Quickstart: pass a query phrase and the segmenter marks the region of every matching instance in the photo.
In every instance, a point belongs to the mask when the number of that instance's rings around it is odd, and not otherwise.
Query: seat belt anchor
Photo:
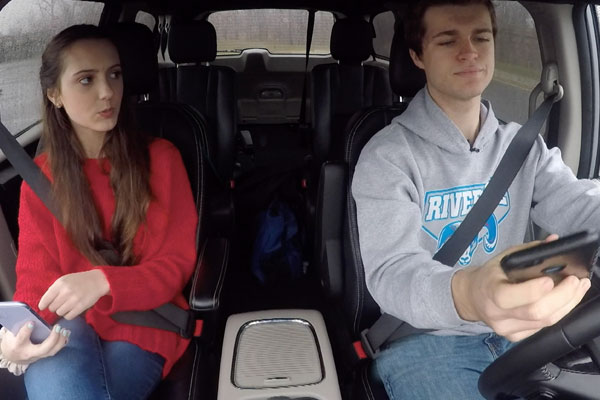
[[[552,93],[549,95],[554,96],[554,98],[553,102],[557,102],[561,100],[563,98],[564,94],[564,90],[563,86],[558,83],[558,81],[555,81],[554,84]]]
[[[541,89],[546,97],[555,96],[554,102],[561,100],[564,94],[564,89],[559,82],[559,76],[558,65],[554,62],[549,62],[543,66],[540,82]]]

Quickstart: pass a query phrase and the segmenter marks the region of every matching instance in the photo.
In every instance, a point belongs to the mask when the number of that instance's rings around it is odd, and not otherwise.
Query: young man
[[[382,310],[418,328],[431,329],[431,333],[406,336],[388,345],[374,363],[373,371],[383,382],[391,399],[414,399],[444,398],[459,399],[480,398],[477,383],[480,373],[514,341],[518,341],[559,320],[578,304],[590,286],[590,280],[570,276],[555,286],[550,278],[544,277],[517,284],[509,283],[499,264],[503,254],[522,248],[529,217],[544,230],[562,235],[600,226],[600,189],[590,181],[578,180],[563,162],[557,149],[549,150],[539,136],[523,166],[489,221],[455,266],[447,266],[433,260],[433,256],[475,203],[493,174],[508,145],[521,126],[514,123],[500,125],[489,103],[481,100],[481,94],[490,82],[494,71],[495,14],[490,0],[424,0],[416,4],[407,18],[406,34],[413,62],[426,73],[427,85],[414,98],[406,111],[380,132],[365,146],[355,170],[352,191],[356,201],[361,250],[368,289]]]

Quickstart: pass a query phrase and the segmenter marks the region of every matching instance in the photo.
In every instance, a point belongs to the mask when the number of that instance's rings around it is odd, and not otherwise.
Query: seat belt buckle
[[[368,329],[364,329],[360,334],[360,344],[362,345],[362,349],[368,358],[373,359],[377,358],[379,354],[379,349],[375,350],[372,347],[370,343],[367,335],[368,331]],[[360,358],[360,355],[357,350],[357,354]],[[356,350],[356,346],[355,344],[355,348]]]
[[[193,311],[190,309],[188,312],[188,316],[186,326],[184,329],[180,328],[180,336],[186,339],[190,339],[194,337],[200,337],[202,333],[203,325],[203,319],[196,319]]]

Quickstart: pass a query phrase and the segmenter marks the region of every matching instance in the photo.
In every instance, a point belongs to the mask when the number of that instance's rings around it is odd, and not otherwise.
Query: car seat
[[[227,239],[212,236],[204,216],[206,211],[205,205],[210,194],[206,176],[206,142],[207,126],[203,122],[202,116],[183,106],[171,104],[133,101],[135,113],[140,127],[147,130],[150,134],[168,139],[179,149],[188,174],[201,223],[197,233],[197,243],[199,255],[196,268],[189,291],[190,306],[206,324],[216,319],[215,312],[219,305],[221,291],[227,267],[229,244]],[[151,31],[143,25],[135,23],[121,23],[111,27],[120,54],[127,94],[136,98],[144,98],[155,89],[158,77],[157,50],[154,46],[154,39]],[[156,399],[190,399],[211,394],[215,386],[210,379],[215,368],[207,362],[209,345],[211,340],[210,329],[204,329],[202,337],[193,339],[181,360],[176,364],[170,374],[159,385],[151,398]],[[0,371],[0,385],[2,389],[2,396],[17,400],[26,398],[22,377],[15,377],[4,369]]]
[[[175,97],[176,101],[189,105],[205,116],[209,127],[212,160],[221,178],[227,180],[232,179],[234,167],[236,148],[237,120],[235,86],[235,71],[229,67],[209,65],[208,63],[215,60],[217,53],[217,41],[215,28],[211,23],[205,20],[184,20],[180,18],[174,18],[171,22],[168,38],[168,50],[171,60],[176,64],[174,77],[176,90]]]
[[[336,21],[332,29],[330,43],[331,56],[339,62],[318,65],[314,67],[310,74],[311,84],[311,99],[313,138],[312,143],[314,159],[318,169],[324,160],[342,159],[342,143],[344,136],[344,129],[351,116],[356,112],[366,107],[392,104],[392,94],[386,69],[379,66],[362,63],[374,54],[373,45],[374,30],[370,23],[360,18],[351,17]]]
[[[391,86],[395,94],[400,97],[400,101],[390,106],[374,106],[354,114],[346,126],[342,149],[342,161],[326,162],[321,169],[317,201],[317,209],[315,239],[315,260],[322,283],[328,295],[335,299],[341,309],[346,329],[350,334],[351,340],[358,341],[363,330],[370,328],[380,315],[380,309],[367,291],[358,239],[358,231],[356,217],[356,206],[351,194],[351,185],[355,166],[362,149],[372,136],[387,125],[407,108],[408,102],[425,83],[424,73],[414,65],[409,55],[401,26],[397,26],[391,47],[389,75]],[[369,362],[361,362],[355,376],[355,387],[352,391],[354,397],[361,399],[386,399],[387,395],[380,384],[373,383],[368,374]]]

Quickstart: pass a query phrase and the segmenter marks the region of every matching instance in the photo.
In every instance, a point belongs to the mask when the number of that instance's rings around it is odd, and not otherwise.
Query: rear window
[[[373,19],[373,25],[375,32],[375,37],[373,40],[373,47],[376,55],[389,60],[392,40],[393,40],[395,19],[393,12],[389,11],[376,15]]]
[[[41,91],[39,83],[39,71],[42,53],[49,40],[58,32],[71,25],[78,23],[98,24],[102,10],[102,3],[62,0],[11,0],[0,12],[0,119],[9,130],[14,134],[34,123],[41,118]]]
[[[260,9],[258,10],[240,10],[216,12],[210,15],[207,20],[215,26],[217,37],[217,56],[240,54],[244,49],[255,48],[263,48],[274,54],[306,54],[306,37],[309,12],[304,10]],[[330,54],[329,44],[334,17],[330,12],[316,12],[311,48],[311,54]]]
[[[154,28],[156,24],[156,20],[154,16],[153,15],[143,11],[138,11],[136,15],[135,22],[137,22],[146,25],[150,30],[154,30]]]

